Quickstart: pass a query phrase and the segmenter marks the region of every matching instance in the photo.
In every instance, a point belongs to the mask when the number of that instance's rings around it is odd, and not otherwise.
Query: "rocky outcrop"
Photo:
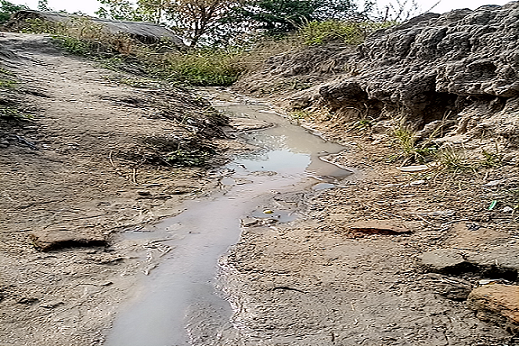
[[[78,21],[89,21],[104,28],[109,34],[124,34],[143,43],[150,44],[158,43],[165,38],[178,48],[184,48],[185,46],[181,38],[165,27],[151,23],[143,22],[115,21],[84,16],[80,16],[66,13],[48,12],[42,12],[30,10],[24,10],[14,14],[10,21],[4,25],[4,29],[11,31],[20,31],[28,26],[28,21],[37,19],[46,21],[52,23],[68,23],[73,24]]]
[[[513,286],[497,284],[492,285],[487,285],[474,289],[470,294],[467,302],[469,307],[476,311],[477,317],[485,321],[489,321],[503,326],[512,333],[519,334],[519,286]]]
[[[289,103],[292,108],[321,107],[326,106],[332,114],[338,114],[344,119],[369,118],[373,119],[404,118],[413,129],[418,131],[434,121],[448,137],[479,137],[490,132],[518,146],[519,122],[519,2],[511,2],[503,6],[483,6],[474,11],[466,9],[458,10],[443,14],[426,13],[398,26],[375,32],[355,52],[340,58],[345,62],[344,73],[328,82],[300,92],[290,97]]]

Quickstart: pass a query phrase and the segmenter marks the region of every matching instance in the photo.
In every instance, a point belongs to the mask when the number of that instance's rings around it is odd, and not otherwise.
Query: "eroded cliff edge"
[[[262,70],[242,80],[237,88],[261,95],[274,93],[283,97],[282,102],[291,109],[327,109],[332,117],[342,122],[357,121],[364,118],[372,120],[377,128],[376,123],[390,119],[405,123],[415,131],[426,130],[416,136],[425,137],[436,131],[437,136],[454,143],[462,143],[475,138],[479,140],[490,132],[497,138],[506,139],[506,148],[512,149],[518,145],[519,119],[519,2],[511,2],[504,6],[483,6],[475,10],[461,9],[442,14],[426,13],[398,26],[378,31],[368,37],[364,43],[355,49],[342,45],[331,45],[323,49],[311,48],[295,54],[287,54],[269,59]],[[313,86],[296,93],[279,92],[280,78],[296,81],[304,87]],[[382,122],[377,131],[382,133],[387,124]]]

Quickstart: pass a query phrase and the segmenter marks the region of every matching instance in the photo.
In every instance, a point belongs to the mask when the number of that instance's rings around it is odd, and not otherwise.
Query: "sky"
[[[80,1],[60,0],[48,0],[48,6],[55,10],[65,10],[68,12],[75,12],[80,11],[87,14],[93,15],[96,10],[101,6],[96,0],[84,0]],[[482,5],[491,4],[501,5],[506,4],[509,0],[441,0],[440,4],[434,8],[433,12],[442,13],[458,8],[469,8],[474,9]],[[11,3],[20,4],[24,4],[33,9],[37,8],[38,0],[10,0]],[[423,11],[430,9],[438,0],[416,0]],[[383,7],[389,0],[379,0],[379,7]]]

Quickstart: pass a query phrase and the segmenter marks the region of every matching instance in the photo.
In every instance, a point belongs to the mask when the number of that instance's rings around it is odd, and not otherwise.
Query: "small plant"
[[[441,166],[448,171],[453,173],[476,172],[477,168],[478,168],[474,161],[469,159],[465,153],[461,150],[457,150],[451,147],[446,148],[441,150],[436,154],[436,157]]]
[[[415,140],[414,133],[408,128],[403,126],[399,126],[393,130],[392,134],[395,139],[396,143],[406,156],[410,156],[414,152],[415,146]]]
[[[14,88],[17,84],[17,82],[15,81],[10,80],[0,79],[0,89],[9,89]]]
[[[159,63],[154,64],[151,68],[153,74],[167,80],[175,80],[184,82],[191,85],[204,86],[218,85],[227,86],[235,82],[243,70],[237,60],[237,53],[230,53],[223,50],[199,50],[186,53],[172,53],[165,55],[163,60]]]
[[[416,143],[416,137],[414,132],[407,127],[401,125],[393,130],[392,134],[395,144],[400,150],[400,152],[390,159],[393,161],[402,158],[406,161],[411,161],[423,163],[431,159],[436,154],[437,150],[436,145],[429,140],[419,144]]]
[[[372,123],[371,119],[365,118],[363,118],[354,123],[355,128],[361,130],[369,129],[372,125]]]
[[[1,119],[20,120],[27,120],[32,118],[32,116],[28,114],[21,113],[17,108],[8,106],[0,106],[0,117]]]
[[[519,210],[519,189],[515,189],[510,191],[512,202],[514,210],[514,212],[518,210]]]
[[[90,42],[72,37],[68,36],[61,36],[55,35],[57,36],[53,36],[53,40],[66,51],[72,54],[79,55],[85,55],[89,54],[92,50],[92,46]]]
[[[502,154],[489,152],[483,149],[482,154],[484,158],[484,159],[479,162],[479,165],[483,167],[492,168],[498,167],[502,166],[503,155]]]
[[[0,74],[8,75],[12,76],[10,75],[14,75],[13,74],[11,71],[7,70],[4,68],[0,67]]]
[[[210,149],[206,148],[196,149],[191,150],[181,149],[168,153],[166,160],[169,163],[173,164],[177,164],[181,166],[201,166],[206,164],[208,159],[214,155],[214,151]]]
[[[294,110],[289,113],[291,119],[299,120],[306,119],[312,117],[313,113],[307,110]]]

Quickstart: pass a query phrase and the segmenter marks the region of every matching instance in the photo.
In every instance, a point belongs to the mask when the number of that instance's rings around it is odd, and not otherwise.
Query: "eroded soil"
[[[224,260],[230,290],[229,294],[237,312],[235,323],[240,329],[239,339],[246,345],[507,345],[518,343],[506,330],[476,319],[473,311],[466,308],[465,298],[482,277],[493,277],[471,273],[447,275],[426,272],[420,264],[419,254],[441,248],[458,249],[467,253],[491,253],[494,248],[506,248],[508,258],[516,258],[518,236],[517,221],[503,203],[498,210],[488,211],[491,200],[505,198],[507,190],[517,186],[517,167],[504,167],[499,170],[459,176],[434,171],[423,174],[403,174],[383,160],[390,151],[372,147],[364,140],[349,137],[349,152],[334,158],[346,167],[356,166],[361,171],[359,180],[346,181],[338,188],[307,194],[306,219],[289,226],[251,227],[245,230],[241,240]],[[374,221],[402,226],[413,232],[407,235],[364,234],[351,231],[348,226],[360,221]],[[502,180],[505,186],[491,188],[482,186],[497,179]]]
[[[217,182],[206,175],[206,171],[195,168],[179,168],[164,161],[169,151],[174,151],[193,141],[203,143],[222,135],[220,127],[226,121],[215,116],[206,103],[197,100],[186,91],[163,87],[141,77],[113,72],[83,58],[67,55],[53,45],[50,38],[37,35],[3,33],[0,39],[0,58],[5,79],[17,80],[17,86],[3,91],[3,100],[21,113],[34,116],[28,120],[0,119],[0,194],[0,303],[1,307],[0,344],[19,345],[92,345],[101,343],[101,330],[110,324],[118,304],[126,295],[127,289],[135,283],[135,276],[149,273],[163,253],[169,250],[159,244],[127,243],[112,240],[114,232],[177,214],[182,200],[203,194]],[[65,234],[64,248],[43,253],[33,246],[33,240],[53,241]],[[80,245],[99,238],[110,246],[66,249],[67,245]],[[136,82],[144,84],[144,88],[131,87]],[[211,145],[218,150],[216,139]]]
[[[185,120],[194,112],[204,113],[208,106],[184,95],[184,91],[164,90],[159,86],[141,89],[120,82],[141,77],[117,74],[83,59],[64,55],[41,36],[6,34],[1,38],[3,66],[20,80],[18,96],[35,117],[30,122],[8,122],[2,130],[1,166],[0,301],[1,312],[0,343],[15,345],[97,345],[103,343],[102,330],[109,326],[120,303],[138,282],[138,276],[149,273],[171,249],[158,242],[124,241],[114,232],[179,213],[182,200],[209,192],[218,182],[203,170],[172,167],[157,163],[167,150],[156,143],[178,143],[178,137],[188,142],[194,138],[211,139],[222,150],[235,145],[220,138],[218,119],[206,130]],[[192,338],[195,345],[512,345],[517,343],[507,331],[478,319],[465,305],[466,294],[486,275],[479,273],[439,274],[425,272],[418,261],[419,254],[439,248],[456,249],[470,253],[484,253],[497,248],[509,248],[509,256],[515,256],[519,236],[512,192],[518,188],[518,166],[508,165],[455,175],[438,167],[419,173],[403,173],[387,160],[396,151],[386,140],[374,145],[369,133],[344,133],[344,129],[314,125],[315,129],[346,146],[346,152],[328,158],[342,166],[355,168],[356,177],[342,181],[335,189],[298,191],[303,216],[289,224],[250,223],[237,243],[221,261],[227,296],[235,311],[232,330],[214,337]],[[42,252],[31,244],[29,233],[38,233],[68,229],[85,238],[102,235],[110,246]],[[410,230],[412,234],[363,234],[350,231],[351,222],[374,221],[395,223]],[[497,206],[489,210],[492,201],[498,201]]]

